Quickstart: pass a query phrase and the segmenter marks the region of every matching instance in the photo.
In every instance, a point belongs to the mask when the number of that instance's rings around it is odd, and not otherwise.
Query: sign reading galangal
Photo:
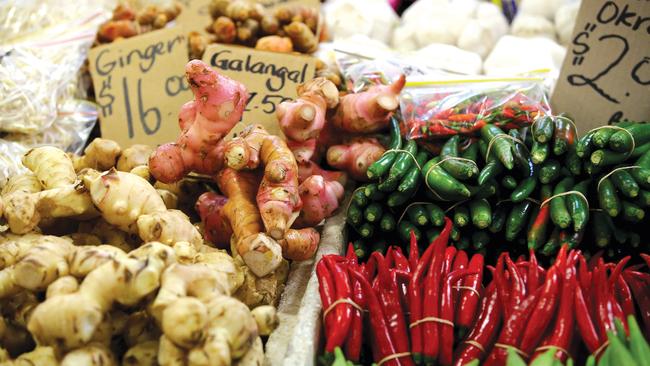
[[[314,78],[316,61],[313,57],[301,55],[261,51],[244,47],[219,44],[214,44],[207,47],[203,60],[218,72],[241,82],[246,86],[249,96],[242,120],[245,125],[260,123],[273,134],[281,135],[276,114],[278,104],[297,98],[297,86]]]

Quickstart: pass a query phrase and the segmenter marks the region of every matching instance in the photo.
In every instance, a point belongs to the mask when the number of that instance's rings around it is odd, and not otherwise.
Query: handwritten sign
[[[176,20],[177,24],[181,24],[186,31],[196,31],[207,36],[207,29],[212,23],[212,19],[210,15],[209,8],[210,0],[178,0],[178,1],[182,8],[181,12]]]
[[[314,78],[315,74],[315,59],[307,56],[260,51],[255,49],[228,45],[214,44],[207,47],[203,60],[219,72],[243,83],[249,92],[248,102],[241,121],[246,125],[257,123],[261,124],[272,133],[281,135],[276,114],[277,106],[283,102],[297,98],[297,86]]]
[[[102,137],[112,139],[120,143],[123,147],[138,143],[154,145],[175,140],[179,132],[177,115],[181,105],[193,98],[184,75],[184,67],[188,60],[186,32],[180,26],[144,34],[140,36],[91,49],[89,56],[90,69],[97,101],[101,108],[100,123]]]
[[[615,122],[625,118],[633,120],[650,120],[650,0],[619,0],[613,1],[591,0],[583,1],[577,17],[572,44],[570,45],[551,102],[555,113],[566,112],[573,116],[583,132],[607,123]]]

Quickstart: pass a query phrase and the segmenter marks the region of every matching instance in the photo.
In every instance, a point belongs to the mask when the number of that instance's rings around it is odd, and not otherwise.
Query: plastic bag
[[[23,155],[31,148],[47,145],[54,146],[71,153],[80,154],[83,150],[86,142],[97,120],[98,110],[95,104],[87,101],[77,100],[71,100],[60,106],[59,115],[51,125],[40,133],[31,135],[21,134],[9,134],[0,138],[0,187],[4,186],[8,178],[25,170],[21,162]]]
[[[94,40],[98,25],[110,17],[111,12],[105,7],[112,1],[83,1],[73,2],[57,0],[34,1],[28,0],[17,2],[5,2],[0,5],[0,96],[0,132],[33,134],[48,128],[58,115],[57,106],[74,97],[78,90],[77,86],[78,72],[87,57],[87,52]]]
[[[0,56],[0,95],[4,96],[0,102],[0,131],[7,132],[32,134],[48,128],[57,116],[57,105],[62,103],[74,97],[77,90],[77,80],[78,72],[86,57],[87,51],[94,38],[94,33],[87,32],[65,39],[55,40],[45,44],[23,45],[17,45],[9,49],[5,48]]]
[[[68,32],[77,25],[92,22],[99,16],[98,11],[110,11],[116,4],[117,0],[81,0],[77,1],[61,0],[23,0],[19,1],[0,1],[0,44],[5,45],[21,43],[34,38],[51,39],[56,37],[60,34]]]
[[[414,60],[404,60],[403,58],[395,56],[378,58],[374,59],[337,49],[336,52],[337,60],[337,64],[345,80],[347,89],[356,93],[366,89],[370,86],[378,84],[388,84],[398,79],[402,73],[408,78],[427,75],[433,75],[442,77],[451,75],[450,73],[434,68],[422,63],[419,63]]]
[[[525,127],[531,124],[536,117],[550,113],[543,77],[518,77],[497,79],[481,78],[469,80],[415,81],[408,82],[400,97],[401,112],[404,120],[403,131],[408,138],[421,139],[437,139],[459,134],[469,135],[476,134],[484,124],[493,124],[506,129]]]

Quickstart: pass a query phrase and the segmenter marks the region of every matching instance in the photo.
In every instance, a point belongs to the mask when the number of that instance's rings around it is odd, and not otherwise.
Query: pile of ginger
[[[275,302],[287,275],[287,262],[266,278],[256,277],[239,257],[234,257],[204,241],[200,230],[180,208],[196,199],[202,190],[199,183],[187,180],[170,185],[152,181],[146,163],[153,148],[137,144],[124,150],[111,140],[96,139],[86,148],[84,156],[71,156],[54,147],[41,147],[30,150],[23,158],[23,164],[30,172],[12,177],[4,186],[0,198],[0,212],[4,222],[0,235],[0,365],[260,365],[264,356],[261,336],[268,335],[277,323],[275,307],[267,305]]]

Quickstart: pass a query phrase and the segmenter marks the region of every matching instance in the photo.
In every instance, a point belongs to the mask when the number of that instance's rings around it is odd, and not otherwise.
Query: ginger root
[[[237,35],[237,39],[240,44],[249,45],[251,46],[254,45],[257,39],[256,35],[258,34],[259,30],[259,22],[251,18],[245,20],[238,23],[236,35]]]
[[[74,350],[66,354],[62,360],[60,366],[74,366],[78,365],[97,366],[116,366],[117,364],[116,360],[112,352],[106,347],[100,344],[90,344]]]
[[[353,140],[344,145],[339,145],[331,146],[327,152],[327,160],[328,164],[335,168],[343,170],[356,180],[361,181],[367,181],[367,177],[366,173],[369,166],[382,156],[386,149],[374,138],[363,138]]]
[[[306,24],[299,21],[292,21],[291,23],[283,28],[289,38],[291,39],[295,49],[300,52],[305,53],[312,53],[317,50],[319,41],[312,30]]]
[[[69,270],[67,257],[75,248],[69,240],[53,236],[42,236],[39,240],[32,244],[28,244],[21,248],[14,248],[24,252],[19,254],[18,260],[13,265],[6,267],[0,271],[0,298],[4,298],[8,296],[14,295],[22,289],[26,289],[32,291],[40,291],[46,289],[49,284],[56,280],[59,276],[63,276],[67,274]]]
[[[151,173],[156,179],[164,183],[172,183],[178,181],[188,173],[192,171],[202,174],[213,175],[221,168],[223,159],[221,153],[223,146],[219,142],[241,118],[248,96],[246,89],[241,83],[219,74],[200,60],[192,60],[186,66],[186,76],[196,99],[184,104],[179,114],[179,122],[181,129],[181,134],[176,142],[165,144],[157,148],[149,160],[149,165]]]
[[[89,342],[108,311],[115,302],[128,306],[136,304],[159,287],[161,271],[175,259],[172,249],[160,243],[150,243],[130,253],[129,257],[114,258],[89,273],[81,284],[78,291],[49,298],[35,308],[29,320],[28,329],[40,345],[55,345],[64,349],[78,348]]]
[[[84,151],[84,155],[78,156],[73,155],[72,158],[74,168],[77,172],[83,169],[88,168],[103,171],[114,167],[121,152],[121,148],[117,142],[108,139],[96,138],[88,145]]]
[[[142,215],[166,211],[166,207],[163,201],[156,191],[146,180],[133,174],[117,171],[113,169],[96,177],[84,176],[84,185],[89,190],[92,201],[101,212],[104,219],[109,223],[128,233],[137,233],[137,219]]]
[[[88,193],[82,185],[76,183],[77,179],[73,164],[67,154],[58,148],[46,146],[33,149],[27,152],[23,158],[23,165],[30,169],[44,190],[37,189],[32,177],[28,175],[9,182],[7,190],[3,191],[4,215],[11,231],[18,234],[26,233],[35,229],[42,220],[55,218],[76,216],[80,218],[91,218],[99,214],[93,206]]]
[[[101,43],[110,43],[123,38],[129,38],[138,35],[140,32],[140,28],[138,24],[131,20],[109,20],[109,21],[101,25],[97,34],[97,40]]]
[[[45,366],[59,366],[59,363],[57,359],[55,350],[51,347],[38,346],[28,353],[24,353],[19,356],[14,360],[8,360],[1,363],[1,365],[6,366],[28,366],[32,365]]]
[[[122,359],[122,366],[158,366],[158,356],[159,342],[155,340],[153,341],[148,341],[136,344],[127,350]]]
[[[176,210],[165,210],[167,211],[154,212],[150,214],[142,214],[137,219],[138,234],[144,242],[157,241],[172,246],[179,242],[187,242],[196,249],[203,245],[203,240],[199,231],[192,225],[187,216],[182,211]]]
[[[72,276],[64,276],[60,277],[49,285],[46,292],[46,298],[51,298],[55,296],[72,293],[77,291],[79,287],[79,284],[76,278]]]
[[[255,49],[274,52],[289,53],[293,52],[293,45],[290,38],[274,35],[270,35],[258,39],[255,45]]]
[[[237,37],[237,28],[235,22],[231,19],[224,16],[220,16],[213,22],[211,30],[215,34],[217,42],[229,44],[234,42]]]
[[[189,58],[190,60],[197,59],[201,59],[204,53],[208,43],[208,41],[205,36],[195,31],[193,31],[188,34],[188,38]]]
[[[273,306],[267,305],[263,305],[255,308],[251,310],[251,313],[256,322],[259,334],[262,336],[266,336],[270,335],[273,330],[278,326],[279,321],[276,308]]]
[[[30,149],[22,158],[23,165],[33,172],[36,176],[44,189],[49,189],[58,188],[73,184],[77,178],[73,164],[71,160],[64,151],[54,147],[48,146]]]
[[[139,166],[147,166],[149,158],[154,149],[148,145],[139,144],[135,144],[125,149],[121,152],[116,164],[116,169],[120,171],[129,172],[135,168]]]

